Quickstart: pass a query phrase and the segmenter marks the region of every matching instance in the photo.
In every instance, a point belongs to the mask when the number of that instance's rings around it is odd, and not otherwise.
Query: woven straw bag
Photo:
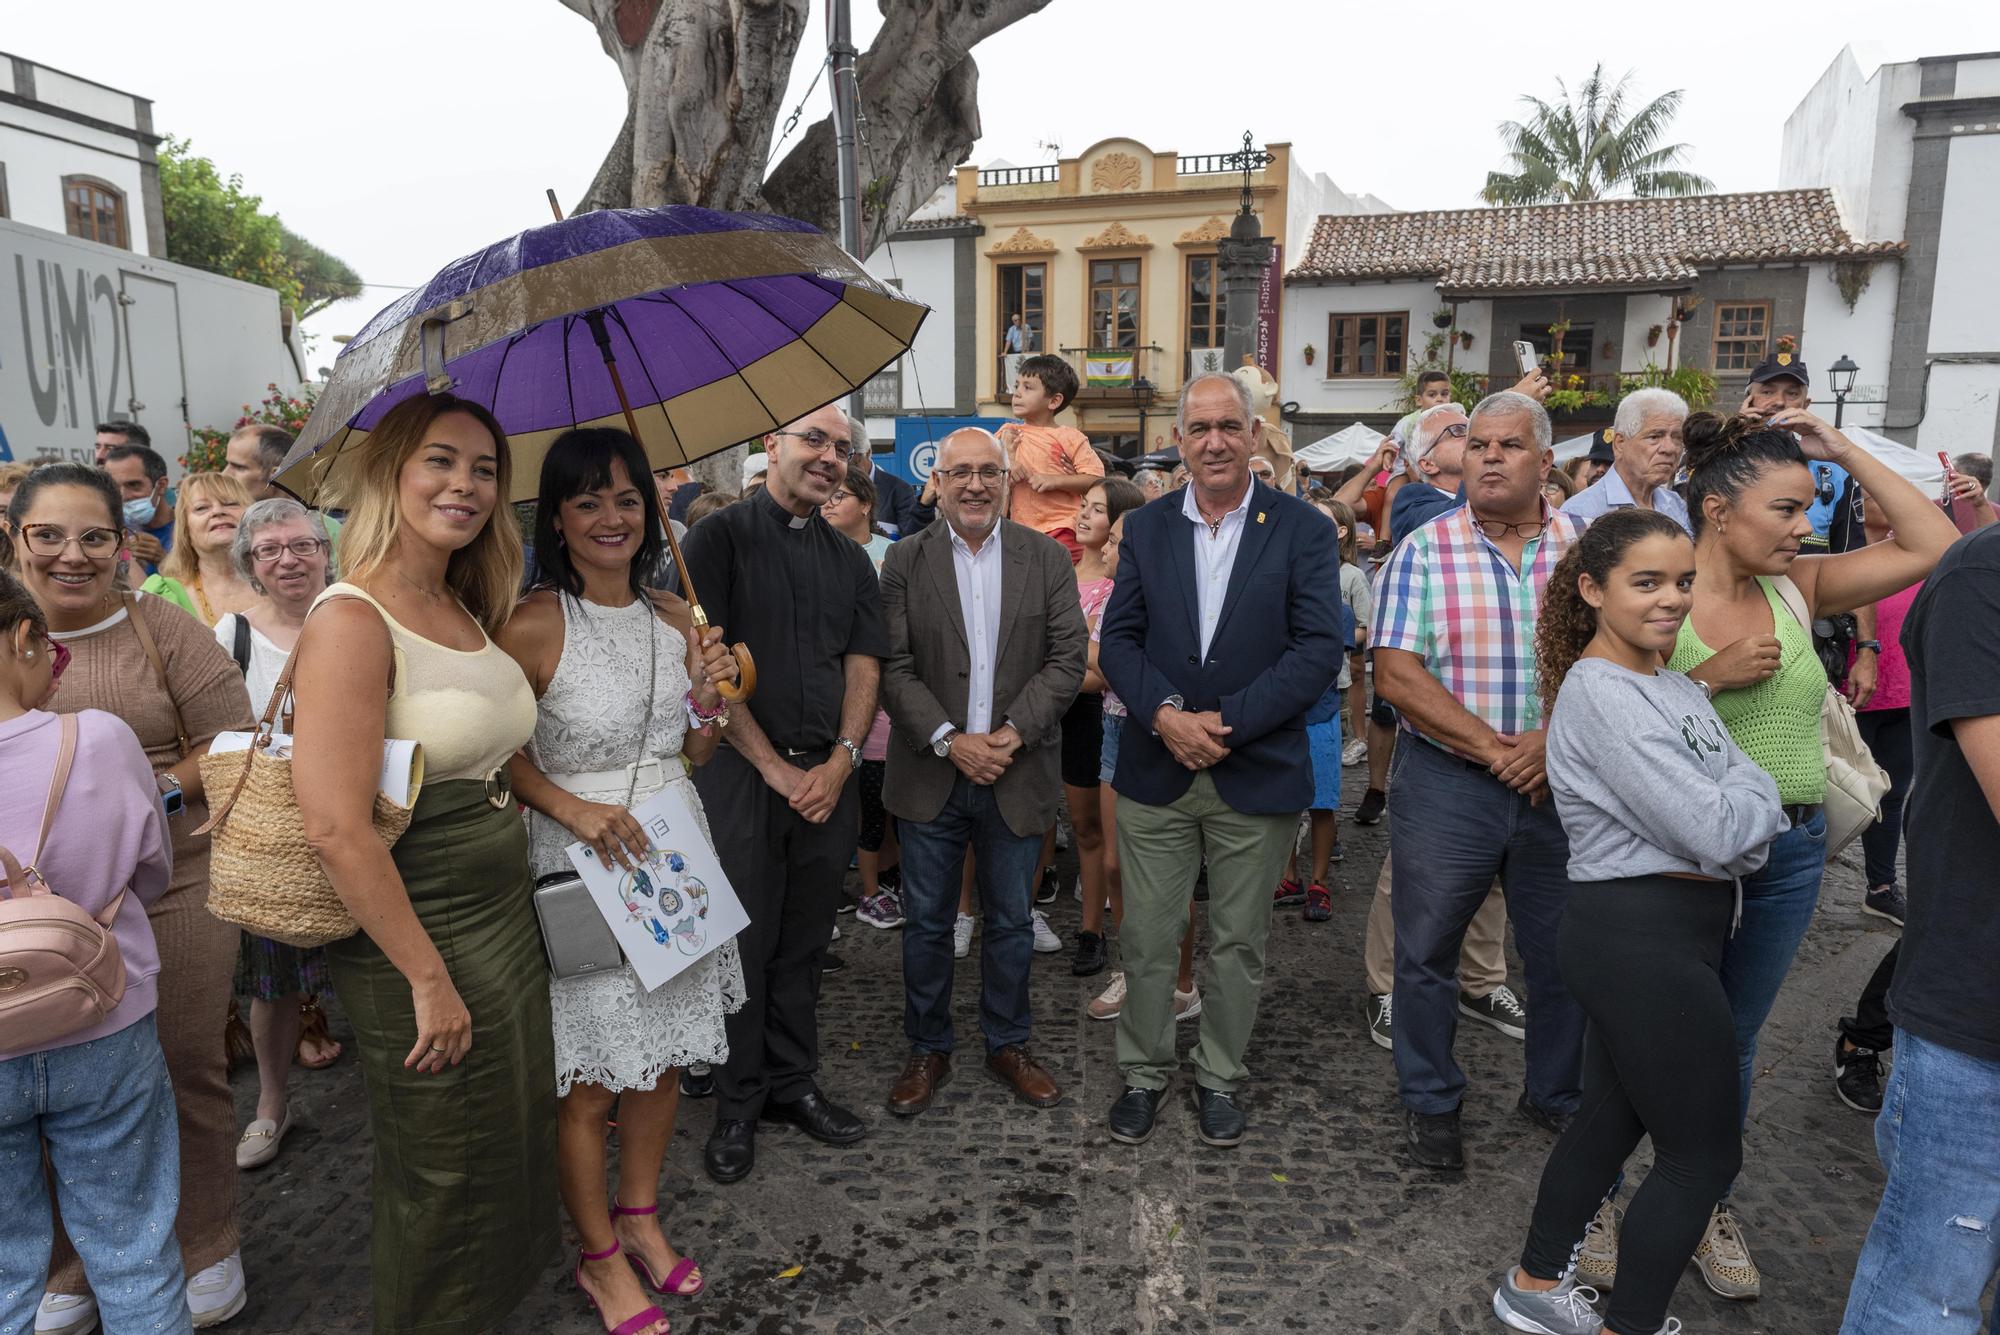
[[[332,887],[307,839],[294,791],[291,757],[273,752],[274,726],[289,698],[297,654],[295,649],[282,671],[246,751],[202,756],[199,763],[207,793],[228,793],[197,833],[212,833],[209,912],[256,935],[299,947],[317,947],[354,935],[358,925]],[[372,816],[373,829],[392,848],[409,827],[413,813],[377,791]]]
[[[1823,804],[1826,855],[1829,860],[1880,818],[1882,802],[1893,782],[1875,759],[1860,734],[1854,708],[1838,688],[1830,683],[1822,701],[1821,736],[1827,784]],[[1801,590],[1786,576],[1778,576],[1773,582],[1791,614],[1804,628],[1809,639],[1812,633],[1812,621]]]

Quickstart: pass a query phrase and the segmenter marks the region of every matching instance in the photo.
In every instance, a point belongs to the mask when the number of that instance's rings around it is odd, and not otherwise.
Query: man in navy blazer
[[[1179,947],[1204,850],[1208,863],[1211,940],[1193,1094],[1202,1141],[1219,1147],[1241,1143],[1245,1118],[1232,1095],[1246,1075],[1242,1057],[1255,1021],[1273,893],[1314,787],[1303,716],[1336,678],[1342,653],[1336,531],[1323,514],[1251,477],[1249,463],[1261,426],[1238,380],[1208,373],[1184,388],[1175,432],[1189,476],[1188,487],[1125,515],[1115,589],[1102,620],[1099,662],[1107,681],[1129,710],[1113,781],[1125,892],[1121,944],[1127,992],[1118,1022],[1117,1055],[1127,1086],[1109,1115],[1113,1138],[1135,1144],[1149,1136],[1176,1061],[1172,994]]]

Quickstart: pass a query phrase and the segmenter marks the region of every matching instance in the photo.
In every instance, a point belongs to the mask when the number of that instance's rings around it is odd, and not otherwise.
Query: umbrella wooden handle
[[[757,680],[757,672],[751,652],[747,645],[740,643],[730,647],[738,666],[738,678],[736,682],[715,682],[718,694],[731,704],[740,704],[748,700],[755,692]]]

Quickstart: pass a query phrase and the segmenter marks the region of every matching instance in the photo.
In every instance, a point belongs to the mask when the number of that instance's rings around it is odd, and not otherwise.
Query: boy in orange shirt
[[[1003,426],[997,434],[1010,453],[1011,484],[1008,516],[1015,522],[1041,531],[1065,545],[1075,562],[1082,550],[1074,533],[1075,518],[1082,496],[1104,477],[1104,466],[1084,434],[1075,428],[1055,425],[1054,416],[1073,402],[1079,386],[1077,374],[1067,361],[1055,355],[1040,354],[1024,359],[1016,375],[1011,407],[1022,423]]]

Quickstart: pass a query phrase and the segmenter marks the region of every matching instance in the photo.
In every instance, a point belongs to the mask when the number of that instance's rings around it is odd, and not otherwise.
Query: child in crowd
[[[1008,450],[1012,482],[1009,497],[1009,517],[1015,522],[1047,534],[1063,544],[1075,561],[1083,554],[1073,529],[1077,508],[1083,497],[1104,477],[1104,466],[1084,434],[1073,427],[1055,425],[1056,414],[1072,405],[1080,385],[1075,370],[1059,356],[1040,354],[1024,359],[1016,376],[1012,396],[1012,410],[1022,422],[1003,426],[997,434]]]
[[[1326,882],[1330,863],[1343,860],[1338,824],[1343,753],[1341,712],[1352,677],[1350,660],[1358,659],[1372,604],[1367,582],[1356,567],[1355,520],[1351,507],[1329,498],[1312,502],[1336,527],[1339,542],[1343,622],[1347,630],[1345,652],[1337,680],[1306,715],[1306,730],[1314,778],[1315,793],[1310,808],[1310,875],[1302,877],[1296,846],[1288,876],[1280,882],[1273,901],[1276,906],[1304,904],[1303,918],[1320,923],[1331,918],[1331,897]]]

